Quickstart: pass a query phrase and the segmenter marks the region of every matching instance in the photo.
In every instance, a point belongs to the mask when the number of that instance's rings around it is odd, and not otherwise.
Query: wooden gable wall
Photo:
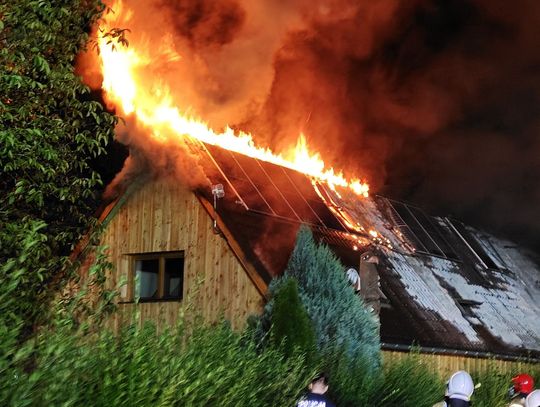
[[[108,280],[109,287],[116,287],[122,278],[127,278],[132,271],[132,255],[147,253],[178,251],[184,251],[184,285],[183,302],[190,301],[207,321],[215,321],[222,312],[235,328],[241,328],[250,314],[261,313],[264,302],[263,296],[252,282],[224,238],[214,232],[212,220],[195,195],[183,186],[164,181],[149,181],[131,194],[108,222],[103,237],[103,244],[108,246],[109,257],[115,268],[113,274]],[[182,304],[178,301],[171,302],[150,302],[138,304],[142,320],[152,319],[159,325],[172,324],[176,321]],[[119,309],[111,322],[116,329],[125,316],[133,310],[134,304],[129,302],[133,286],[125,285],[120,291]]]

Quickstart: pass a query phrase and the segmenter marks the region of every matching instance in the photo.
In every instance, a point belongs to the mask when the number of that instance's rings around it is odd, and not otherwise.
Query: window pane
[[[183,278],[184,258],[165,258],[164,283],[164,298],[182,298],[183,290]]]
[[[135,295],[143,299],[154,299],[158,297],[158,287],[159,265],[159,259],[149,259],[147,260],[138,260],[135,262],[136,278],[136,289]]]

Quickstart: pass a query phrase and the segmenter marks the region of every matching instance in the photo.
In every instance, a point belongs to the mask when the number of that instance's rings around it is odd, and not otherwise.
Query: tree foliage
[[[271,330],[271,339],[278,345],[282,345],[285,355],[290,357],[298,351],[304,353],[310,363],[315,362],[315,353],[316,347],[315,336],[312,324],[303,305],[300,300],[296,281],[292,278],[288,278],[280,285],[279,290],[275,293],[273,312],[271,317],[272,321]]]
[[[355,294],[346,279],[344,267],[329,248],[324,245],[316,243],[310,230],[306,227],[302,227],[298,233],[297,242],[288,264],[284,276],[295,278],[298,282],[300,297],[314,326],[319,349],[324,352],[343,351],[350,360],[364,359],[367,366],[373,369],[379,366],[379,352],[380,346],[376,319],[367,308],[359,296]]]
[[[51,285],[68,267],[68,255],[92,222],[90,216],[95,209],[97,193],[101,187],[100,176],[91,168],[90,160],[104,153],[106,144],[112,137],[117,118],[103,110],[102,105],[89,97],[89,90],[74,72],[74,62],[77,54],[87,43],[90,26],[96,22],[104,8],[100,0],[53,1],[49,0],[19,0],[0,3],[0,249],[1,279],[10,289],[0,288],[2,297],[9,297],[10,301],[2,303],[0,314],[24,321],[27,328],[38,321],[46,308]]]

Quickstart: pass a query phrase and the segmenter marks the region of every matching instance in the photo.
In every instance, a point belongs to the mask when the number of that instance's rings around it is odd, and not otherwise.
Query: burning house
[[[428,351],[480,356],[490,354],[502,357],[521,357],[538,355],[540,348],[539,300],[540,296],[540,270],[537,264],[515,245],[474,229],[455,219],[430,216],[417,207],[382,197],[360,197],[348,188],[334,187],[291,169],[199,142],[194,142],[191,148],[208,178],[208,185],[192,191],[167,178],[135,181],[106,211],[104,243],[110,247],[110,255],[116,270],[111,282],[125,280],[129,283],[122,288],[120,310],[132,308],[135,295],[140,296],[142,316],[172,323],[178,314],[181,301],[197,291],[194,301],[206,318],[215,319],[222,313],[240,328],[249,314],[261,312],[269,282],[283,272],[293,247],[297,231],[301,224],[309,225],[318,240],[330,246],[346,267],[359,270],[363,300],[380,316],[381,340],[385,348],[403,350],[414,344]]]
[[[284,271],[300,224],[309,225],[318,241],[328,244],[347,269],[355,269],[360,277],[360,294],[380,319],[381,340],[385,349],[408,350],[414,344],[424,352],[471,356],[498,355],[501,359],[540,355],[540,264],[518,246],[470,227],[453,218],[430,216],[414,205],[368,194],[369,186],[361,180],[326,167],[319,154],[310,151],[302,134],[295,146],[280,154],[258,147],[251,135],[225,126],[236,113],[257,110],[272,84],[271,69],[272,54],[279,49],[286,61],[288,48],[280,48],[280,41],[291,28],[301,25],[302,8],[293,19],[284,11],[244,2],[245,9],[207,5],[207,9],[154,8],[142,1],[136,13],[116,1],[115,12],[105,17],[98,42],[100,60],[87,63],[85,67],[99,67],[99,79],[106,101],[126,119],[126,126],[118,130],[118,139],[130,147],[131,154],[122,171],[107,192],[110,202],[101,217],[106,226],[102,242],[109,247],[109,256],[115,268],[109,280],[111,288],[127,280],[120,290],[119,309],[112,323],[121,324],[126,312],[138,306],[142,317],[166,324],[175,322],[181,304],[189,298],[206,319],[213,320],[223,314],[236,327],[241,327],[249,314],[262,312],[269,282]],[[315,22],[335,15],[307,3]],[[135,27],[127,48],[122,46],[122,32],[114,27]],[[269,22],[265,7],[272,9],[278,29],[274,30],[259,29]],[[158,18],[165,9],[177,19]],[[437,126],[425,119],[427,133]],[[88,82],[92,81],[92,72],[83,72]],[[234,121],[241,124],[247,117],[239,115]],[[259,17],[250,21],[244,13]],[[411,116],[397,112],[399,118]],[[207,117],[211,125],[198,118]]]

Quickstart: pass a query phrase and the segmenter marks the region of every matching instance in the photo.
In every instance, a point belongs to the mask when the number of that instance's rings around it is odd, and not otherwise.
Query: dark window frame
[[[185,279],[185,255],[184,251],[174,251],[172,252],[158,252],[135,254],[130,254],[130,266],[128,283],[129,297],[127,302],[134,302],[136,298],[136,280],[136,262],[146,260],[158,260],[158,290],[157,298],[139,298],[138,302],[142,303],[161,302],[169,302],[173,301],[180,302],[183,300],[184,294],[183,292]],[[178,297],[174,296],[164,296],[165,280],[165,267],[166,259],[182,259],[181,282],[180,292]]]
[[[388,198],[381,197],[385,202],[387,206],[389,216],[407,240],[413,247],[416,253],[443,258],[453,262],[461,262],[454,248],[444,235],[443,228],[436,218],[426,213],[420,208],[407,203]]]

